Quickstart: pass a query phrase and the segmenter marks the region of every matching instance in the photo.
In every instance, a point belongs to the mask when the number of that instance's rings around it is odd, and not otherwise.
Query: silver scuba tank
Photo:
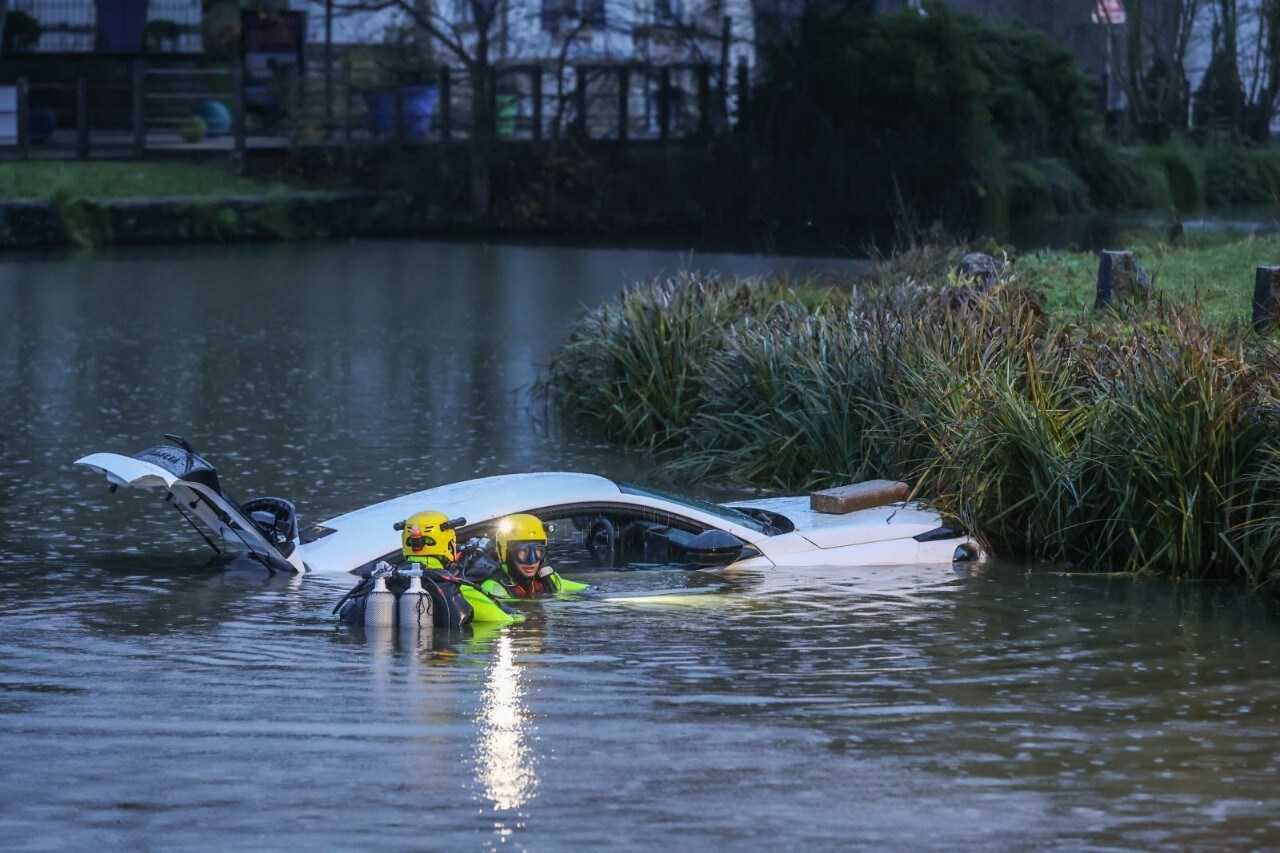
[[[421,583],[422,570],[416,567],[400,570],[399,575],[409,577],[409,586],[399,597],[397,604],[398,622],[402,630],[411,631],[423,628],[431,629],[433,622],[432,598]]]
[[[396,595],[387,588],[385,576],[377,573],[374,577],[374,587],[367,595],[364,617],[364,624],[366,628],[394,627],[396,617]]]

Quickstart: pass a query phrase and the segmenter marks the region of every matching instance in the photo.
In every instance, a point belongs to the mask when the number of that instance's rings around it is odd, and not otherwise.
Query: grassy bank
[[[1199,303],[1203,320],[1214,324],[1250,319],[1254,272],[1257,266],[1280,264],[1280,235],[1270,235],[1232,239],[1217,237],[1200,241],[1193,238],[1189,246],[1152,241],[1128,243],[1123,247],[1133,249],[1140,264],[1152,274],[1158,292],[1175,301]],[[1091,309],[1094,301],[1098,262],[1096,252],[1036,251],[1016,259],[1016,279],[1023,285],[1042,295],[1046,309],[1057,315],[1076,315]]]
[[[585,315],[553,362],[545,389],[563,413],[612,438],[656,450],[670,468],[689,477],[709,476],[791,490],[878,476],[901,478],[971,528],[998,555],[1065,562],[1086,568],[1156,572],[1179,578],[1233,578],[1268,587],[1280,576],[1280,351],[1234,324],[1214,322],[1195,304],[1177,298],[1092,315],[1045,311],[1045,295],[1010,276],[985,292],[937,276],[922,258],[909,258],[868,283],[821,299],[776,282],[683,278],[645,284]],[[1038,259],[1041,285],[1053,279],[1049,257]]]
[[[99,199],[115,199],[141,197],[205,197],[254,196],[287,190],[284,184],[263,182],[231,176],[222,168],[196,164],[116,161],[105,162],[29,161],[0,163],[0,199],[50,200],[57,197]]]

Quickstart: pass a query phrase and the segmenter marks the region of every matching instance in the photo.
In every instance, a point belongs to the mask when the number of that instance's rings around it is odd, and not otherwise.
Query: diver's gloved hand
[[[539,578],[547,578],[554,574],[554,570],[551,566],[545,565],[539,569],[537,576]]]

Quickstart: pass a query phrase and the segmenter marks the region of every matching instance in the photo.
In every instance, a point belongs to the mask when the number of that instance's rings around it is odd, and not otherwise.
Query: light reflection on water
[[[161,431],[187,432],[213,458],[234,495],[285,494],[310,521],[413,488],[486,473],[562,468],[644,477],[649,463],[545,430],[523,390],[577,309],[618,289],[626,266],[671,267],[662,254],[362,243],[136,253],[0,266],[0,392],[8,417],[0,448],[0,828],[5,848],[356,849],[761,847],[1068,848],[1273,847],[1277,839],[1280,630],[1266,605],[1220,588],[1056,574],[1009,565],[735,573],[598,572],[592,597],[528,605],[525,624],[449,635],[369,635],[337,625],[329,610],[348,585],[341,581],[205,568],[202,546],[153,494],[116,493],[68,463],[87,451],[147,447]],[[453,306],[451,334],[423,339],[417,300]]]
[[[538,735],[523,701],[522,667],[516,663],[511,634],[506,632],[495,641],[492,661],[488,669],[481,714],[478,720],[480,747],[477,759],[477,773],[494,808],[504,811],[519,808],[531,798],[537,786],[537,778],[529,745]]]

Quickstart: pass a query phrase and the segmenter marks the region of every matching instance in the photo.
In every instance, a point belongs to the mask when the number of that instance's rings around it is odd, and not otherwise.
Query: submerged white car
[[[399,533],[392,526],[416,512],[431,509],[465,520],[458,529],[459,541],[491,533],[492,524],[505,515],[530,512],[549,526],[549,548],[558,566],[616,568],[645,564],[677,564],[701,567],[870,566],[980,560],[982,550],[970,537],[945,525],[939,515],[915,503],[896,502],[846,513],[816,512],[809,497],[785,497],[717,504],[668,494],[584,473],[537,473],[494,476],[438,486],[371,505],[301,529],[292,502],[277,497],[256,498],[239,505],[223,492],[215,469],[181,438],[165,435],[172,443],[135,454],[95,453],[75,461],[105,475],[110,485],[162,489],[170,501],[217,551],[229,546],[277,569],[323,574],[366,573],[380,560],[396,561],[400,553]]]

